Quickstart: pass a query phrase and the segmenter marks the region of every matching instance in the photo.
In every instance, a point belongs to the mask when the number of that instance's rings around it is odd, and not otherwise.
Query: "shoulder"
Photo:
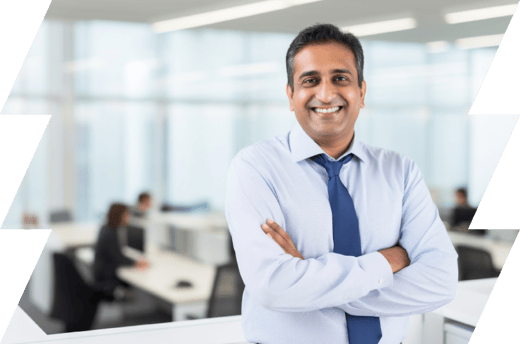
[[[236,169],[246,168],[246,165],[260,171],[264,166],[270,166],[286,159],[290,159],[290,151],[288,147],[288,134],[257,142],[242,149],[241,149],[233,159],[231,163],[231,166]]]
[[[362,142],[360,142],[360,148],[363,152],[366,161],[372,168],[382,172],[386,175],[402,180],[405,184],[411,178],[415,178],[419,177],[422,178],[422,175],[417,164],[410,157],[394,151],[372,146]]]
[[[369,163],[372,163],[385,166],[408,166],[414,163],[412,159],[407,156],[394,151],[372,146],[362,142],[359,142],[361,149],[365,155]]]

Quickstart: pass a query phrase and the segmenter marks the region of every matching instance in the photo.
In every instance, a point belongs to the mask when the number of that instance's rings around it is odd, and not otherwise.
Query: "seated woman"
[[[147,261],[143,259],[135,261],[123,255],[121,251],[121,244],[119,238],[120,231],[123,231],[129,219],[129,214],[128,209],[124,204],[115,203],[111,205],[108,216],[108,223],[101,228],[99,234],[95,250],[94,269],[94,276],[97,287],[102,289],[105,294],[113,295],[117,286],[128,287],[129,285],[117,277],[116,271],[118,267],[135,265],[136,268],[144,269],[148,266]]]

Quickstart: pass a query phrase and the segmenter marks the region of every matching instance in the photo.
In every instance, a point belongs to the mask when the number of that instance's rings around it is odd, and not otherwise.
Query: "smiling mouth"
[[[314,112],[322,114],[325,113],[325,114],[329,113],[333,113],[337,112],[343,108],[343,106],[335,106],[337,107],[325,108],[315,107],[311,108]]]

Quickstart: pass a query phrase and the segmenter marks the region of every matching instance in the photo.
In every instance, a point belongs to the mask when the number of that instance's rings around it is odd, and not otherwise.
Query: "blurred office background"
[[[467,116],[468,112],[490,65],[512,15],[459,24],[447,24],[444,13],[511,3],[483,3],[463,0],[433,4],[411,1],[382,2],[372,1],[366,3],[325,0],[279,11],[185,30],[157,33],[150,24],[152,18],[169,14],[173,17],[219,8],[208,1],[198,1],[190,5],[132,2],[121,9],[118,2],[84,4],[54,0],[30,50],[2,114],[53,114],[2,228],[22,228],[23,213],[35,214],[44,224],[53,210],[67,209],[78,223],[101,223],[111,202],[118,201],[135,204],[139,192],[150,191],[156,204],[194,204],[206,202],[212,212],[223,212],[227,168],[234,155],[245,146],[290,131],[296,122],[285,95],[285,54],[290,43],[300,29],[317,22],[330,22],[341,27],[402,17],[415,17],[416,27],[409,30],[363,36],[367,90],[366,106],[356,124],[356,135],[368,144],[393,150],[412,157],[419,165],[444,220],[449,223],[457,187],[467,187],[471,206],[478,206],[518,116]],[[513,242],[517,231],[487,234],[504,241]],[[459,39],[490,35],[472,46]]]

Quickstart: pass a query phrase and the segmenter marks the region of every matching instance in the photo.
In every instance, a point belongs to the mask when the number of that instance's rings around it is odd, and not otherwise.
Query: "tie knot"
[[[342,166],[351,160],[353,156],[352,154],[349,154],[341,159],[337,161],[332,161],[326,158],[326,157],[323,153],[312,158],[313,161],[324,167],[327,171],[329,178],[331,178],[334,176],[338,176]]]

